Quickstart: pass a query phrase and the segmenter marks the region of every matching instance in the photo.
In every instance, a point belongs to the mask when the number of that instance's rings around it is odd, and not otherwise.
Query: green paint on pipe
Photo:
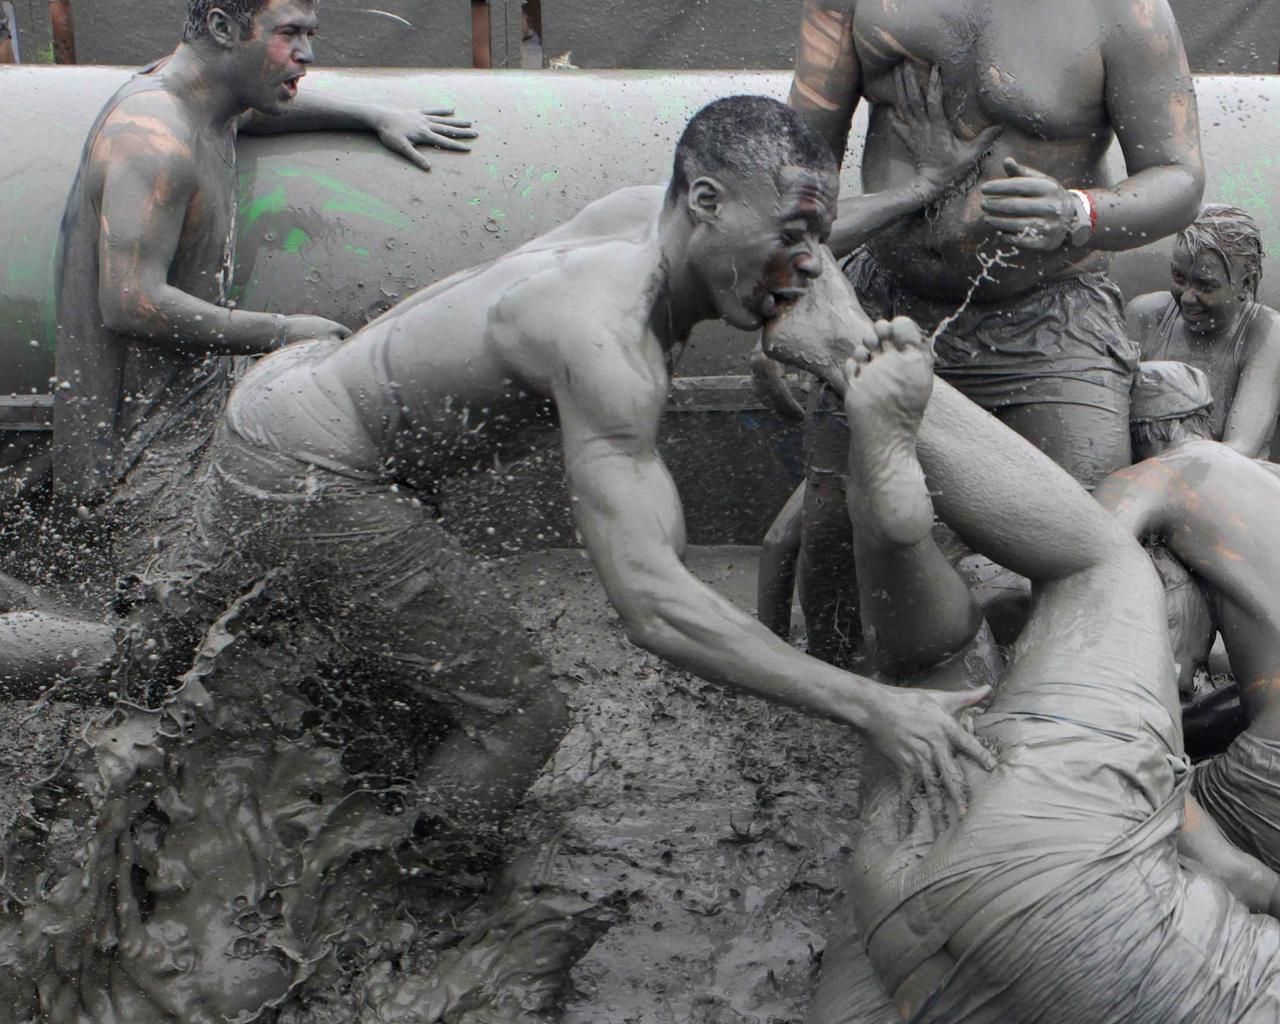
[[[522,199],[530,199],[534,191],[534,185],[529,185],[522,190],[520,194]]]
[[[324,212],[353,213],[392,227],[404,229],[413,227],[413,221],[400,211],[374,196],[360,190],[327,174],[296,169],[271,169],[270,173],[286,178],[306,177],[322,188],[334,194],[320,207]]]
[[[285,211],[288,206],[284,187],[280,186],[272,191],[254,199],[245,207],[244,221],[246,225],[252,225],[263,216],[270,213],[279,213]]]
[[[559,170],[553,169],[542,173],[541,178],[542,183],[549,184],[557,180],[559,176]]]
[[[311,240],[311,236],[304,230],[299,228],[294,228],[288,233],[283,244],[283,248],[285,252],[293,254],[299,254],[304,246]]]
[[[468,205],[477,207],[481,205],[483,201],[482,197],[476,196],[468,200]]]
[[[362,261],[368,261],[370,254],[370,250],[365,247],[352,245],[348,243],[344,247],[344,251],[352,254]]]

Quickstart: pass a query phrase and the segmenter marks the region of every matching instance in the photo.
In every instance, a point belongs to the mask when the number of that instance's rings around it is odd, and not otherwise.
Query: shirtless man
[[[262,360],[235,387],[208,456],[188,542],[170,558],[168,594],[213,613],[271,569],[288,601],[385,666],[385,674],[452,707],[461,729],[433,755],[431,773],[440,804],[470,823],[501,818],[511,809],[562,736],[563,705],[490,575],[464,553],[423,503],[441,479],[511,455],[534,420],[557,414],[576,519],[589,553],[631,640],[690,671],[855,727],[901,771],[904,784],[959,794],[957,753],[991,762],[952,716],[977,695],[902,694],[803,656],[692,576],[681,561],[685,535],[679,501],[654,444],[668,389],[667,355],[699,320],[718,317],[752,331],[802,294],[821,267],[820,244],[831,229],[838,182],[831,152],[787,106],[759,97],[734,97],[711,104],[692,119],[679,144],[670,188],[632,188],[594,203],[566,225],[483,267],[455,275],[416,294],[342,344],[330,339],[296,345]]]
[[[861,174],[866,192],[883,192],[916,172],[907,148],[891,126],[892,79],[903,62],[920,75],[936,68],[947,113],[964,136],[998,124],[1004,130],[970,183],[874,237],[846,268],[868,313],[911,316],[929,333],[945,324],[935,339],[939,375],[1035,444],[1087,487],[1129,462],[1128,391],[1138,352],[1123,328],[1121,295],[1106,275],[1107,251],[1133,248],[1173,233],[1193,220],[1204,188],[1195,94],[1175,22],[1165,0],[1098,0],[1083,7],[1045,0],[995,6],[974,0],[806,0],[790,103],[843,155],[854,109],[864,97],[871,105]],[[830,608],[856,605],[842,586],[853,578],[842,482],[846,432],[831,398],[812,414],[806,442],[808,464],[804,532],[807,570],[801,594],[814,650],[837,653],[844,647],[839,635],[857,635],[856,615],[832,618]],[[1114,135],[1121,144],[1130,176],[1111,182],[1104,161]]]
[[[859,934],[828,946],[812,1024],[879,1024],[901,1018],[924,1024],[998,1024],[1025,1019],[1050,1024],[1111,1024],[1117,1020],[1208,1023],[1274,1020],[1280,1009],[1280,924],[1248,911],[1280,911],[1280,878],[1230,845],[1186,801],[1187,777],[1162,589],[1149,559],[1123,528],[1044,455],[931,375],[932,357],[915,325],[905,318],[878,324],[871,344],[863,343],[862,314],[846,283],[833,274],[819,278],[815,292],[767,328],[774,348],[844,392],[849,428],[849,503],[871,650],[888,676],[963,689],[999,674],[995,698],[975,722],[976,735],[999,755],[995,772],[971,774],[968,807],[940,831],[922,814],[904,834],[898,785],[872,758],[864,774],[863,833],[852,853],[845,929]],[[1029,622],[1003,669],[982,644],[979,613],[964,583],[931,538],[935,511],[973,548],[1031,578],[1036,592]],[[882,989],[851,987],[862,946]],[[1178,857],[1180,850],[1222,873],[1223,882]]]
[[[1211,436],[1250,457],[1267,456],[1280,407],[1280,314],[1256,301],[1264,249],[1259,228],[1251,216],[1239,207],[1208,203],[1191,226],[1179,233],[1171,256],[1171,290],[1138,296],[1126,306],[1126,320],[1131,336],[1139,342],[1143,361],[1172,360],[1200,368],[1209,376],[1212,390]]]
[[[233,261],[237,187],[235,145],[238,131],[367,130],[376,132],[389,149],[426,168],[415,143],[466,149],[454,139],[474,136],[463,122],[298,93],[311,60],[317,16],[314,0],[191,0],[184,38],[172,55],[135,77],[109,100],[90,132],[62,222],[58,290],[57,388],[54,423],[54,484],[59,496],[88,505],[114,496],[107,518],[122,529],[120,561],[134,562],[148,555],[152,539],[132,527],[145,515],[158,524],[148,505],[172,499],[175,486],[186,479],[211,431],[229,386],[229,356],[261,353],[301,339],[346,336],[348,328],[322,317],[245,312],[226,302]]]
[[[1275,511],[1280,505],[1280,478],[1269,465],[1248,458],[1230,446],[1213,441],[1204,398],[1186,383],[1189,368],[1177,363],[1152,363],[1143,365],[1143,386],[1135,390],[1135,411],[1144,417],[1135,424],[1135,450],[1144,460],[1111,476],[1097,491],[1098,500],[1138,539],[1160,539],[1192,573],[1209,595],[1239,687],[1249,726],[1225,753],[1196,769],[1191,791],[1235,845],[1280,870],[1280,702],[1276,695],[1280,674],[1280,549],[1275,540]],[[1208,380],[1199,374],[1199,391],[1208,392]],[[1208,654],[1201,634],[1199,655]]]

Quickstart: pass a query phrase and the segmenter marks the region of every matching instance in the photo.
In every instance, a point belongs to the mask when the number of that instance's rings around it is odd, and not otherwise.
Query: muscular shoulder
[[[527,366],[532,359],[549,370],[574,362],[622,373],[626,368],[626,354],[641,348],[651,337],[644,308],[652,264],[643,245],[625,240],[612,239],[585,243],[551,253],[530,255],[537,261],[524,276],[512,283],[493,307],[489,319],[490,334],[505,356]]]
[[[196,130],[185,115],[177,99],[164,89],[156,88],[133,93],[120,100],[100,125],[90,153],[90,161],[101,170],[127,163],[134,171],[146,168],[162,169],[179,176],[193,169]]]
[[[1103,42],[1105,52],[1109,44],[1118,44],[1126,48],[1137,42],[1152,49],[1153,54],[1174,55],[1174,50],[1182,48],[1174,16],[1167,0],[1093,0],[1093,6],[1105,34]],[[1126,50],[1114,51],[1114,56],[1123,57]]]

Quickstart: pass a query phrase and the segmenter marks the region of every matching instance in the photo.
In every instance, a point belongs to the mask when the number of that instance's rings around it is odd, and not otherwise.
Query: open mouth
[[[300,74],[287,79],[282,84],[291,99],[297,96],[300,79],[304,76]]]
[[[773,290],[766,292],[760,308],[762,317],[766,320],[771,320],[781,315],[796,304],[806,293],[806,288],[789,288]]]

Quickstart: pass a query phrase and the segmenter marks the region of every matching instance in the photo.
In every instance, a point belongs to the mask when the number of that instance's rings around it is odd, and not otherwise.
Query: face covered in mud
[[[1245,271],[1237,266],[1228,266],[1221,255],[1208,249],[1202,249],[1193,257],[1184,243],[1175,245],[1171,263],[1171,294],[1178,305],[1186,329],[1196,335],[1210,337],[1220,334],[1233,326],[1250,295],[1250,282],[1245,280]]]
[[[822,273],[820,248],[830,232],[836,206],[838,184],[836,176],[788,165],[772,176],[762,175],[722,180],[702,177],[690,185],[689,202],[697,223],[690,244],[690,264],[701,279],[719,315],[732,326],[745,330],[756,330],[805,293],[811,281]]]
[[[312,45],[318,22],[315,5],[309,0],[272,0],[254,18],[252,36],[241,37],[235,44],[235,63],[243,101],[247,107],[272,116],[285,113],[298,93],[299,82],[314,59]]]

